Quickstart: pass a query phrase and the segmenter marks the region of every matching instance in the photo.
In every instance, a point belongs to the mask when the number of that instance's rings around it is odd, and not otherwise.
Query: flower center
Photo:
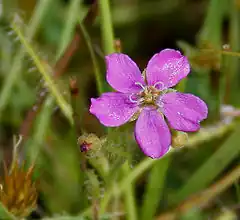
[[[157,83],[153,86],[143,86],[141,83],[137,82],[135,84],[143,88],[142,89],[139,93],[130,95],[129,100],[134,103],[138,103],[138,105],[144,105],[142,106],[149,105],[158,106],[156,105],[156,101],[159,96],[163,92],[164,86],[162,82],[159,82]],[[156,88],[157,87],[159,88]]]
[[[150,86],[146,86],[145,90],[140,93],[140,97],[142,98],[143,102],[143,104],[150,105],[154,105],[157,99],[160,94],[160,91],[155,88],[156,87]]]

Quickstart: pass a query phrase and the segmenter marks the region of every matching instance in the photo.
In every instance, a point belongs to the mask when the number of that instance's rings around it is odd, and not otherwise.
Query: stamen
[[[156,83],[155,83],[153,87],[156,88],[157,85],[161,85],[161,87],[157,89],[161,90],[165,89],[164,83],[162,82],[158,82]]]
[[[140,104],[144,103],[144,98],[140,98],[138,101],[138,104]]]
[[[145,90],[145,86],[141,85],[143,84],[139,82],[135,82],[135,85],[139,85],[143,90]]]
[[[129,100],[133,103],[138,103],[138,100],[134,100],[133,101],[132,96],[135,95],[134,93],[129,96]]]

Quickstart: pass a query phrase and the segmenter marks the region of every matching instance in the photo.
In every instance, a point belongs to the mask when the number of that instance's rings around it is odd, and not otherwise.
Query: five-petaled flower
[[[199,98],[191,94],[181,93],[169,88],[175,86],[178,82],[189,74],[190,70],[190,66],[187,58],[178,51],[171,49],[165,49],[153,56],[150,60],[145,70],[142,74],[133,60],[125,54],[120,53],[116,53],[106,56],[107,70],[107,82],[118,92],[112,92],[104,93],[97,99],[92,98],[91,103],[90,112],[96,116],[103,125],[111,127],[119,126],[125,123],[138,113],[140,113],[135,125],[135,137],[142,151],[148,156],[154,158],[159,158],[168,152],[171,144],[171,133],[169,127],[175,130],[187,132],[197,131],[200,127],[200,121],[207,118],[208,110],[207,105]],[[164,120],[167,119],[168,123]]]

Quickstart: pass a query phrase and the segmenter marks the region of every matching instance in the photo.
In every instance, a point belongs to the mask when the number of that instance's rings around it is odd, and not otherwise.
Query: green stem
[[[47,128],[52,115],[52,111],[54,104],[53,99],[52,97],[48,97],[45,101],[41,112],[37,119],[38,123],[36,123],[36,129],[34,133],[32,143],[30,147],[29,145],[29,154],[31,162],[36,162],[37,159],[39,155],[40,149],[42,144],[45,139],[47,132]]]
[[[118,188],[119,188],[118,192],[119,194],[122,193],[123,190],[127,189],[130,184],[138,178],[136,177],[138,177],[153,165],[157,160],[149,159],[151,158],[146,158],[131,172],[127,175],[127,177],[122,180],[119,184]],[[101,203],[100,210],[100,214],[104,213],[105,210],[111,197],[114,193],[114,187],[112,187],[105,195]]]
[[[76,25],[78,21],[79,13],[79,8],[81,1],[79,0],[72,0],[70,3],[67,15],[66,16],[67,18],[65,23],[64,28],[61,35],[59,46],[57,54],[56,59],[57,60],[61,57],[69,43],[73,36],[73,34],[75,30]]]
[[[112,22],[110,10],[109,0],[99,0],[99,6],[101,22],[102,41],[103,43],[104,51],[105,55],[110,54],[115,52],[114,45],[114,36]]]
[[[118,188],[117,181],[115,178],[113,185],[113,199],[111,207],[111,212],[114,213],[118,213],[120,209],[119,198],[120,194],[118,192]],[[112,220],[119,220],[119,216],[114,216],[113,215]]]
[[[96,158],[89,158],[88,160],[92,167],[94,167],[99,174],[103,179],[104,180],[106,180],[107,177],[109,172],[109,165],[108,161],[105,157],[101,152],[99,152]]]
[[[165,181],[170,161],[170,156],[169,156],[167,157],[166,157],[162,160],[158,160],[154,165],[151,170],[149,174],[149,177],[147,182],[146,189],[144,195],[143,204],[141,210],[141,218],[142,220],[149,219],[153,219],[158,207],[158,205],[162,198]]]
[[[207,14],[202,27],[200,31],[200,33],[198,37],[199,43],[206,42],[206,41],[216,48],[221,48],[222,36],[222,25],[223,17],[226,7],[226,2],[228,1],[214,0],[210,0],[207,11]]]
[[[72,114],[72,110],[70,106],[66,101],[58,90],[49,74],[50,73],[47,73],[46,69],[41,62],[39,58],[31,46],[25,38],[15,23],[12,23],[12,27],[18,36],[21,42],[29,55],[30,55],[39,71],[42,75],[48,87],[52,94],[55,98],[58,104],[62,111],[63,112],[70,122],[70,124],[73,124]]]
[[[3,85],[4,85],[0,93],[0,118],[2,113],[2,112],[10,99],[9,98],[11,94],[12,88],[18,81],[22,69],[23,63],[23,59],[25,54],[25,50],[20,49],[18,53],[15,55],[12,67],[9,73],[5,79]],[[52,1],[50,0],[42,0],[40,1],[39,1],[36,7],[36,9],[33,15],[28,28],[27,27],[26,35],[30,41],[33,38],[39,26],[42,19],[45,15]]]
[[[125,197],[126,215],[126,219],[129,220],[136,220],[138,219],[137,214],[135,198],[134,193],[134,186],[132,182],[131,184],[129,184],[125,190]],[[122,166],[124,176],[128,175],[130,172],[129,164],[127,163],[126,163]]]
[[[90,53],[91,58],[93,63],[94,71],[96,80],[97,88],[99,95],[103,93],[104,91],[104,87],[102,78],[96,56],[95,55],[93,47],[91,41],[90,37],[87,32],[84,26],[80,21],[79,24],[84,38],[85,40]]]
[[[225,101],[227,101],[224,103],[229,103],[239,105],[239,98],[237,94],[239,93],[239,77],[237,73],[239,72],[239,62],[238,57],[228,57],[228,62],[229,62],[225,73],[226,81]],[[230,40],[231,50],[235,51],[239,51],[240,49],[240,44],[239,40],[240,34],[240,12],[236,5],[236,1],[232,0],[231,3],[231,7],[229,7],[230,21]]]
[[[224,14],[226,10],[228,1],[214,0],[210,0],[208,7],[207,14],[202,28],[198,37],[198,44],[200,47],[205,46],[209,46],[215,49],[221,49],[222,45],[222,33]],[[214,122],[219,120],[220,118],[221,93],[221,75],[219,70],[210,70],[209,75],[209,81],[211,86],[210,90],[211,104],[209,107],[209,116],[208,118]]]

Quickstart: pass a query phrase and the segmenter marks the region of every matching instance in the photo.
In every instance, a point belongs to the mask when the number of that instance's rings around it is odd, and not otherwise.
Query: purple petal
[[[207,106],[204,101],[203,101],[199,98],[191,94],[188,94],[176,92],[170,92],[172,93],[168,93],[161,96],[158,102],[161,107],[162,105],[162,111],[163,113],[167,118],[171,127],[176,130],[188,132],[189,131],[197,131],[200,127],[200,121],[206,119],[208,114],[208,110]]]
[[[159,158],[168,152],[171,142],[171,135],[168,127],[162,115],[156,109],[150,108],[144,108],[141,113],[136,123],[135,132],[135,137],[141,149],[144,153],[146,155],[152,158]]]
[[[162,90],[171,87],[175,86],[180,80],[184,78],[189,74],[190,70],[190,66],[188,61],[186,57],[182,55],[181,54],[180,52],[172,49],[166,49],[164,50],[163,50],[159,53],[154,55],[150,60],[147,66],[146,71],[146,75],[148,84],[154,86],[157,82],[159,87],[158,88]]]
[[[141,83],[143,85],[145,84],[143,78],[139,69],[135,62],[129,57],[127,55],[119,53],[116,53],[106,56],[107,70],[107,75],[106,77],[109,84],[116,90],[120,92],[127,93],[137,92],[137,91],[141,90],[141,86],[134,84],[137,82]]]
[[[96,116],[103,125],[111,127],[119,126],[127,122],[134,114],[138,109],[138,106],[134,103],[130,102],[129,97],[129,95],[117,92],[108,92],[110,93],[106,93],[102,94],[98,99],[91,98],[91,101],[90,112]]]

